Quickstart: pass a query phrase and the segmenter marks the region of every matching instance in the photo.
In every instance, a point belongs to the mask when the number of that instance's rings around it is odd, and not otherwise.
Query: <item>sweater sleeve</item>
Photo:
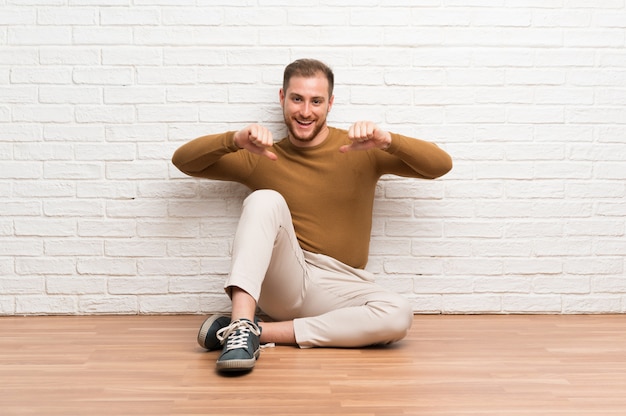
[[[239,150],[234,141],[234,136],[235,132],[228,132],[224,133],[204,136],[194,139],[178,148],[173,155],[172,162],[180,171],[191,176],[205,177],[210,178],[214,176],[211,172],[217,168],[215,165],[226,155],[233,154]]]
[[[383,160],[382,174],[389,173],[402,176],[417,177],[428,179],[434,179],[444,175],[452,169],[452,160],[449,154],[433,143],[422,140],[391,133],[392,139],[390,146],[384,152],[394,157]]]

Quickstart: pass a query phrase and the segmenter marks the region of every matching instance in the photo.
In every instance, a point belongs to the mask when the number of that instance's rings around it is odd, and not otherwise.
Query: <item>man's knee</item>
[[[413,311],[411,303],[403,297],[398,296],[393,302],[386,305],[386,312],[384,315],[383,324],[384,328],[381,332],[384,336],[381,343],[390,343],[398,341],[406,337],[412,325],[413,319]]]
[[[393,299],[388,299],[376,308],[381,308],[382,313],[379,313],[378,326],[375,330],[380,338],[378,344],[390,344],[399,341],[407,336],[413,322],[413,308],[408,300],[398,295],[393,297]]]
[[[266,207],[270,209],[273,209],[277,207],[286,207],[286,202],[283,196],[278,192],[273,190],[267,189],[263,189],[261,190],[257,190],[248,195],[244,201],[244,207],[254,206],[257,207]]]

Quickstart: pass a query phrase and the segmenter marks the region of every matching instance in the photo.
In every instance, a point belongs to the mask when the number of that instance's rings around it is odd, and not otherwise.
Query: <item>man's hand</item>
[[[348,131],[348,137],[352,144],[341,146],[339,150],[344,153],[355,150],[367,150],[375,148],[384,150],[388,148],[391,143],[391,137],[390,133],[379,128],[375,123],[368,121],[360,121],[353,124]]]
[[[252,153],[261,155],[273,160],[277,160],[277,155],[267,149],[273,145],[273,137],[271,132],[266,128],[257,124],[252,124],[235,133],[234,138],[234,142],[239,148],[244,149]]]

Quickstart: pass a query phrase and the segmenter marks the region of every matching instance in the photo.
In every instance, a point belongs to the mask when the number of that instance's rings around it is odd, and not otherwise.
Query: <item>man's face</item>
[[[329,88],[328,81],[322,72],[313,77],[306,77],[294,76],[290,80],[286,91],[280,89],[280,101],[286,125],[289,131],[289,138],[294,145],[302,147],[310,147],[321,143],[326,138],[327,132],[326,120],[335,96],[329,96]]]

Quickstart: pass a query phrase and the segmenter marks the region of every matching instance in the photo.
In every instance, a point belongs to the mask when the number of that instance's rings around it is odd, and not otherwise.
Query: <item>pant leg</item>
[[[305,252],[305,256],[312,266],[309,272],[309,282],[306,293],[306,297],[299,311],[300,318],[293,320],[297,343],[301,347],[359,347],[392,343],[400,340],[405,337],[413,321],[412,305],[403,297],[376,284],[372,274],[366,271],[353,268],[327,256]]]
[[[252,193],[245,199],[241,216],[234,238],[230,274],[225,284],[226,291],[230,294],[230,287],[236,286],[248,292],[257,302],[262,310],[274,319],[289,320],[293,317],[287,312],[298,306],[302,301],[304,293],[307,268],[302,250],[299,246],[287,204],[283,197],[277,192],[270,190],[260,190]]]

